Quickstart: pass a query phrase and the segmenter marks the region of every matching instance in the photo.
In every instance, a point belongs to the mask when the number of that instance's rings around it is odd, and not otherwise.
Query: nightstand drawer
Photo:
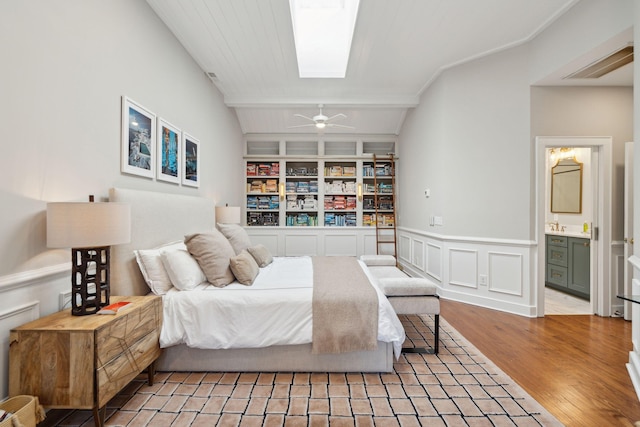
[[[159,328],[161,323],[160,312],[160,300],[157,300],[152,303],[143,305],[136,310],[133,308],[127,308],[107,325],[97,330],[96,334],[97,358],[97,369],[106,364],[112,359],[119,356],[123,351],[125,347],[129,347],[151,332]],[[131,313],[126,311],[131,309]]]
[[[103,406],[142,371],[160,356],[159,337],[159,331],[156,329],[121,351],[119,355],[109,361],[105,364],[97,367],[97,387],[99,395],[97,397],[99,407]]]

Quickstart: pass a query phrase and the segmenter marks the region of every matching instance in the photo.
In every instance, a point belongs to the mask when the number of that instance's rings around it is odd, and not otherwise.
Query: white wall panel
[[[355,256],[358,254],[357,245],[357,234],[326,234],[324,238],[324,254],[328,256]]]
[[[427,268],[426,272],[431,276],[440,281],[442,280],[441,276],[442,272],[442,247],[429,242],[427,244]]]
[[[287,234],[285,237],[285,256],[302,256],[307,255],[309,256],[320,255],[318,248],[318,235],[294,234]]]
[[[449,284],[473,288],[477,288],[478,266],[478,250],[455,248],[449,248]]]
[[[488,252],[488,284],[490,292],[497,292],[514,295],[523,296],[523,258],[521,254],[494,252]]]
[[[411,252],[411,247],[412,239],[407,236],[401,236],[398,238],[399,246],[399,260],[403,261],[407,263],[412,263]]]
[[[375,235],[365,235],[363,239],[364,243],[364,253],[367,254],[375,254],[377,253],[376,246],[376,239]]]
[[[412,239],[412,265],[421,271],[425,271],[424,264],[425,260],[424,245],[424,241],[417,239]]]

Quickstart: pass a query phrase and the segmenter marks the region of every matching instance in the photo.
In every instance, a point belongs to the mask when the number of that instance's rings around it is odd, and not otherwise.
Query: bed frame
[[[139,249],[150,249],[173,241],[182,240],[186,234],[215,229],[215,205],[213,200],[206,198],[128,189],[112,188],[110,192],[110,201],[125,203],[131,205],[131,243],[113,246],[111,250],[111,295],[145,295],[150,293],[137,265],[133,251]],[[311,354],[311,344],[246,349],[209,350],[191,348],[181,345],[165,348],[157,364],[157,370],[164,371],[250,371],[273,372],[277,371],[296,372],[391,372],[393,368],[393,344],[379,341],[377,350],[332,354]]]

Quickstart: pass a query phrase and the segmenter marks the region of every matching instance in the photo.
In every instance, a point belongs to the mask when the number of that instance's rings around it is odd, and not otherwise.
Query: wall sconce
[[[363,198],[362,183],[358,183],[357,186],[357,197],[359,201],[362,201]]]
[[[279,185],[279,192],[280,200],[284,200],[285,196],[285,185],[282,181]]]
[[[215,219],[217,223],[224,224],[240,224],[241,218],[240,207],[232,206],[228,206],[228,203],[224,207],[220,206],[221,207],[215,206]]]
[[[93,195],[89,202],[47,203],[47,246],[51,248],[72,248],[72,275],[71,314],[77,316],[94,314],[110,303],[110,246],[130,242],[131,226],[129,205],[121,203],[93,203]],[[95,290],[89,291],[89,285],[95,285]]]

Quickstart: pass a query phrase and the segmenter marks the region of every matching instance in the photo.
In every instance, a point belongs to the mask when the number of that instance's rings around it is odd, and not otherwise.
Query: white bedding
[[[163,348],[181,344],[191,347],[209,349],[250,348],[311,343],[312,337],[312,292],[313,276],[311,257],[276,257],[270,265],[261,269],[253,285],[249,286],[234,283],[222,288],[204,284],[191,291],[172,290],[163,296],[163,324],[159,343]],[[405,337],[404,330],[394,310],[377,285],[377,281],[370,273],[364,264],[359,262],[378,294],[379,310],[378,341],[393,343],[395,356],[399,357]]]

